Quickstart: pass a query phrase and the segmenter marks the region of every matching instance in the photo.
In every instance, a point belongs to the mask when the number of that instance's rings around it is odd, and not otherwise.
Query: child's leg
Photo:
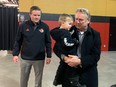
[[[62,83],[62,81],[64,74],[65,70],[66,66],[65,68],[66,64],[62,61],[60,61],[60,63],[56,72],[55,78],[53,82],[53,85],[57,86],[58,85]]]

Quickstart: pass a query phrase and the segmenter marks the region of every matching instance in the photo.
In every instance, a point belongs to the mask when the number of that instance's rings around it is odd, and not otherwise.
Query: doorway
[[[116,17],[111,17],[110,20],[110,28],[109,41],[109,51],[116,51]]]

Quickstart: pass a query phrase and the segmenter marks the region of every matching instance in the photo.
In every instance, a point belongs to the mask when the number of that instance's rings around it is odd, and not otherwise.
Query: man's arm
[[[49,64],[51,60],[50,59],[52,55],[51,40],[50,35],[49,28],[50,27],[46,26],[46,30],[45,39],[46,51],[47,55],[46,64]]]
[[[20,52],[21,47],[23,39],[22,38],[22,33],[21,26],[19,26],[19,28],[17,32],[17,34],[15,40],[14,46],[12,54],[13,56],[13,60],[15,63],[18,62],[18,56]]]

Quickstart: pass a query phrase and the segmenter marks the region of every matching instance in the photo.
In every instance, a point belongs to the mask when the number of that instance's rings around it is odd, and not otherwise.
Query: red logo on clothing
[[[42,29],[38,30],[42,33],[45,31]]]
[[[26,31],[29,32],[30,31],[27,27]]]

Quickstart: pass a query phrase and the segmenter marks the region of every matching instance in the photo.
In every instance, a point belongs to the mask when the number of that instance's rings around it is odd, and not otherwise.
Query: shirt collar
[[[32,26],[36,26],[37,24],[37,26],[40,24],[41,20],[38,22],[37,21],[36,25],[34,24],[32,20],[31,22],[31,18],[29,21]]]
[[[81,34],[85,34],[83,33],[87,32],[88,29],[86,29],[83,31],[79,31],[79,29],[76,30]]]

